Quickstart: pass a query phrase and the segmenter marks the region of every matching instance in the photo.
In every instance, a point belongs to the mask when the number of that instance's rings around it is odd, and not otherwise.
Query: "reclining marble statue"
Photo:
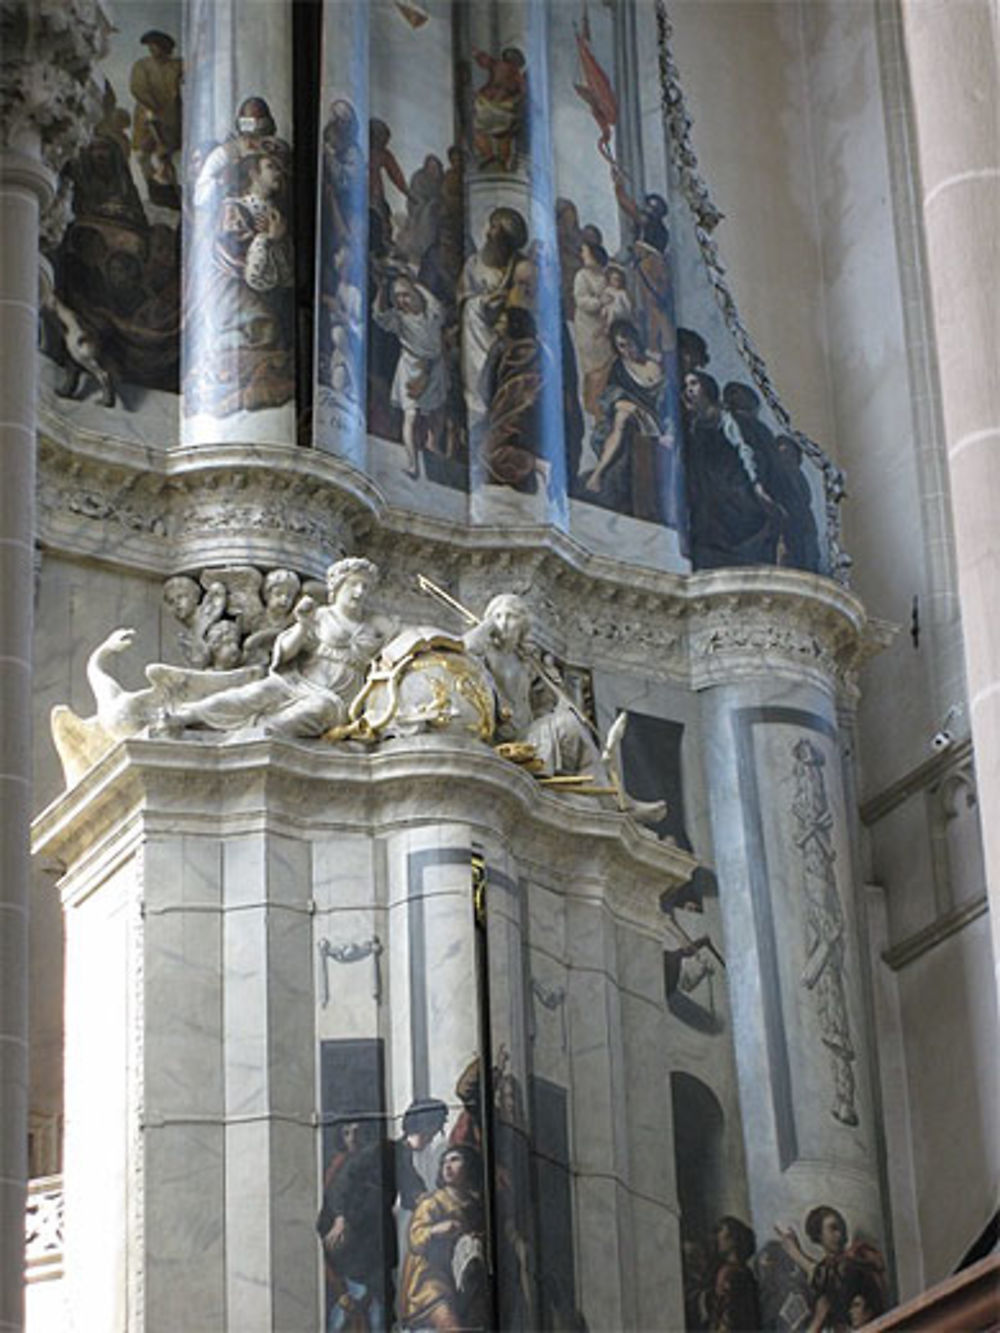
[[[639,803],[625,793],[616,757],[626,715],[616,720],[602,749],[596,730],[565,689],[554,666],[544,661],[531,645],[531,611],[522,597],[507,593],[493,597],[481,619],[423,578],[419,584],[460,614],[469,627],[461,636],[429,626],[405,626],[370,609],[370,598],[380,576],[376,565],[362,557],[346,557],[331,564],[326,573],[326,606],[305,594],[295,604],[292,624],[276,636],[268,667],[253,666],[233,671],[192,670],[155,663],[145,667],[149,688],[128,692],[109,672],[110,659],[131,645],[134,631],[117,629],[91,654],[87,673],[96,701],[96,715],[84,720],[62,705],[52,711],[53,735],[70,785],[119,740],[148,729],[154,734],[176,736],[188,730],[208,729],[242,736],[250,728],[278,736],[368,743],[435,730],[469,732],[561,792],[607,799],[644,822],[657,823],[665,814],[664,802]]]

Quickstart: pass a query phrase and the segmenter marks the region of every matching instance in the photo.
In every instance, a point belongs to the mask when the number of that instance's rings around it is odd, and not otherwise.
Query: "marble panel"
[[[263,903],[265,893],[264,878],[267,853],[264,841],[258,837],[227,840],[224,849],[223,1000],[223,1028],[225,1044],[225,1101],[228,1114],[260,1113],[267,1107],[268,1035],[268,912]]]
[[[339,831],[335,836],[317,841],[313,847],[312,892],[318,914],[332,913],[345,909],[368,905],[373,901],[375,889],[374,864],[374,846],[371,838],[367,834],[357,835]]]
[[[273,1327],[272,1290],[275,1274],[272,1263],[274,1181],[271,1140],[273,1126],[263,1119],[226,1124],[225,1131],[225,1231],[226,1250],[225,1289],[227,1327],[247,1333],[270,1333]],[[311,1222],[315,1205],[315,1182],[311,1176],[310,1210],[306,1215]]]
[[[270,1128],[269,1177],[270,1181],[271,1265],[273,1293],[272,1328],[290,1333],[312,1333],[316,1329],[320,1302],[320,1249],[315,1229],[316,1191],[314,1132],[310,1125],[274,1121]]]
[[[599,973],[570,970],[568,1003],[572,1080],[571,1091],[574,1155],[574,1168],[584,1172],[614,1173],[624,1166],[618,1150],[621,1084],[614,1078],[621,1065],[621,1039],[617,995],[613,986]]]
[[[533,948],[555,959],[564,959],[566,954],[566,903],[563,895],[538,883],[527,882],[525,890],[528,908],[528,935]]]
[[[315,1084],[315,1032],[312,957],[312,922],[305,912],[272,908],[267,915],[267,984],[268,1110],[307,1118],[313,1109]]]
[[[371,1035],[378,1031],[380,1014],[387,1012],[390,963],[389,957],[388,914],[383,911],[344,908],[333,912],[316,913],[313,929],[313,953],[316,971],[315,993],[317,1034],[321,1039]]]
[[[550,956],[531,949],[528,958],[530,995],[529,1000],[529,1029],[531,1036],[531,1060],[533,1072],[561,1086],[567,1086],[570,1078],[569,1024],[568,1003],[568,974],[566,969],[552,960]]]
[[[467,887],[464,893],[430,897],[426,903],[425,917],[426,1019],[429,1039],[427,1043],[427,1086],[433,1095],[442,1096],[441,1088],[451,1093],[457,1072],[479,1051],[478,1001],[476,985],[471,897]]]
[[[631,1270],[635,1291],[635,1328],[645,1330],[680,1330],[684,1328],[683,1288],[679,1263],[666,1261],[667,1256],[679,1255],[681,1247],[680,1228],[675,1215],[645,1198],[633,1195],[631,1200],[632,1222]]]
[[[96,887],[96,891],[67,913],[66,1024],[64,1175],[65,1203],[64,1242],[68,1304],[76,1333],[95,1328],[125,1328],[128,1283],[126,1245],[130,1220],[131,1135],[130,1098],[134,1069],[132,1048],[135,1000],[130,962],[131,925],[127,905],[136,888],[137,865],[133,858]]]
[[[310,910],[312,890],[311,846],[307,841],[282,837],[273,833],[268,834],[267,847],[267,901],[275,906]]]
[[[226,1320],[224,1268],[231,1241],[227,1234],[224,1211],[224,1183],[225,1177],[224,1130],[221,1124],[185,1124],[149,1125],[144,1135],[144,1188],[143,1247],[145,1326],[151,1329],[201,1329],[231,1327]]]
[[[663,972],[663,941],[619,923],[615,928],[618,969],[616,978],[622,990],[633,992],[658,1010],[662,1010],[664,993]]]
[[[574,1179],[574,1188],[577,1258],[576,1266],[579,1304],[590,1329],[603,1330],[626,1329],[624,1310],[626,1280],[621,1263],[621,1238],[618,1187],[613,1179],[602,1175],[579,1174]]]
[[[565,902],[566,946],[567,957],[574,968],[586,968],[604,971],[609,970],[608,949],[608,921],[604,907],[593,899],[567,895]]]
[[[214,839],[188,838],[147,843],[144,853],[144,978],[147,1021],[145,1031],[145,1106],[152,1116],[175,1114],[218,1114],[222,1107],[222,917],[219,905],[221,859],[220,846]]]
[[[389,978],[391,990],[390,1110],[399,1116],[414,1098],[436,1096],[454,1103],[456,1078],[478,1052],[478,1012],[473,954],[471,853],[468,831],[457,825],[432,830],[408,831],[390,837],[387,852],[389,914]]]
[[[625,1096],[620,1112],[624,1112],[628,1169],[626,1180],[632,1189],[664,1205],[673,1205],[671,1170],[672,1140],[669,1101],[663,1096],[668,1074],[668,1053],[664,1042],[666,1019],[662,1012],[626,993],[621,994],[621,1012]]]

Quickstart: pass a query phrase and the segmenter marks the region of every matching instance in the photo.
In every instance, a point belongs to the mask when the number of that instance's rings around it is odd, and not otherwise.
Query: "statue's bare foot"
[[[628,798],[627,811],[639,822],[650,825],[654,825],[658,823],[667,815],[667,803],[663,800],[652,802],[645,802]]]

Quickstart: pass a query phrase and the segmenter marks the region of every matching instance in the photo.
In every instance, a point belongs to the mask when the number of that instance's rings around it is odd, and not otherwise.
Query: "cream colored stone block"
[[[911,0],[902,10],[920,142],[921,174],[925,195],[954,174],[999,165],[1000,109],[997,98],[996,13],[989,0]]]

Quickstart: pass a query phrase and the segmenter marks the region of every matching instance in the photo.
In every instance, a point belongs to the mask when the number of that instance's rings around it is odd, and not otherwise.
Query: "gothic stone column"
[[[27,1056],[28,851],[31,810],[31,674],[34,569],[35,409],[37,385],[38,253],[41,212],[55,197],[56,173],[86,132],[93,105],[87,83],[90,65],[101,49],[105,31],[99,9],[82,20],[75,4],[66,6],[62,31],[54,31],[49,18],[33,13],[33,5],[6,0],[0,9],[4,32],[4,82],[0,97],[0,321],[0,453],[4,461],[0,493],[0,893],[0,1247],[0,1329],[21,1328],[27,1125]]]
[[[958,572],[971,716],[992,922],[994,961],[1000,967],[1000,763],[1000,629],[995,606],[1000,570],[1000,376],[997,361],[997,313],[992,278],[1000,264],[1000,87],[997,60],[997,15],[991,0],[922,0],[901,6],[918,136],[918,157],[937,340],[958,562]]]

